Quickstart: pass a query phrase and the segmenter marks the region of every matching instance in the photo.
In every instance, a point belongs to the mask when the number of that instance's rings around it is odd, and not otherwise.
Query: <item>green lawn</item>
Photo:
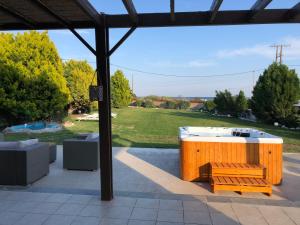
[[[284,151],[289,152],[300,152],[300,130],[296,131],[278,128],[263,124],[244,121],[233,118],[226,118],[214,117],[205,113],[174,110],[156,109],[143,109],[128,108],[124,109],[116,109],[112,110],[118,114],[117,118],[113,119],[113,146],[155,147],[166,148],[174,148],[178,147],[178,127],[183,126],[212,126],[235,127],[249,127],[258,129],[284,138]],[[97,122],[88,121],[84,122],[74,121],[75,125],[62,131],[56,133],[36,134],[15,134],[5,135],[5,140],[16,140],[36,137],[43,141],[48,141],[60,143],[65,139],[73,136],[77,133],[93,132],[98,131],[98,126]]]

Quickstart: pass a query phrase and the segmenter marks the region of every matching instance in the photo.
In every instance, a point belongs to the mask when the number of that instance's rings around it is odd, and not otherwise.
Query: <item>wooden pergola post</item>
[[[105,26],[96,26],[95,30],[96,46],[96,55],[97,77],[97,82],[98,86],[102,87],[102,100],[98,101],[99,122],[99,126],[100,160],[100,169],[101,191],[101,199],[107,201],[113,200],[113,189],[112,166],[112,154],[111,131],[111,113],[110,90],[110,77],[109,54],[108,56],[109,48],[109,28]]]

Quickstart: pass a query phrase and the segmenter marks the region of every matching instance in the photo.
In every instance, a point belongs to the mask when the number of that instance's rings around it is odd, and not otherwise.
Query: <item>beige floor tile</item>
[[[134,219],[141,220],[155,220],[157,219],[158,211],[157,209],[138,208],[134,208],[132,214],[130,218],[134,220]]]
[[[200,201],[183,201],[183,207],[185,211],[201,211],[208,212],[208,209],[207,204]]]
[[[101,220],[99,219],[101,218],[95,217],[82,217],[79,216],[75,217],[75,218],[71,224],[72,225],[99,225]]]
[[[183,211],[179,210],[161,210],[161,208],[158,212],[158,216],[157,220],[160,221],[169,222],[173,222],[182,223],[183,221]]]
[[[234,215],[229,216],[222,213],[211,213],[210,216],[211,214],[212,224],[215,225],[237,225],[239,224],[238,219],[234,217]]]
[[[136,206],[136,207],[145,208],[149,208],[158,209],[159,207],[159,199],[137,199]]]
[[[61,205],[55,212],[55,214],[68,215],[74,215],[74,216],[79,214],[83,209],[85,206],[82,204],[69,203],[65,203]]]
[[[15,225],[41,225],[48,219],[49,215],[43,214],[27,214],[23,217],[20,220],[14,224]]]
[[[281,209],[283,209],[286,214],[287,214],[290,219],[294,221],[297,225],[300,225],[300,207],[284,207]]]
[[[190,211],[184,211],[184,222],[192,224],[192,223],[199,224],[211,224],[211,218],[209,213],[208,212]]]
[[[43,225],[71,225],[71,224],[75,218],[74,216],[60,215],[51,215],[45,222]]]
[[[3,225],[12,225],[16,223],[24,217],[25,215],[24,213],[8,212],[4,212],[0,213],[0,224]]]
[[[122,219],[129,219],[131,215],[133,208],[131,207],[115,206],[117,207],[111,207],[103,208],[104,211],[103,216],[103,217],[107,218]]]
[[[156,221],[144,220],[129,220],[129,221],[128,225],[156,225]]]
[[[176,210],[183,210],[183,208],[182,201],[178,200],[168,200],[160,199],[159,204],[159,209]]]
[[[263,216],[269,224],[276,225],[295,225],[295,224],[287,215],[283,210],[281,207],[275,206],[260,206],[258,207]]]
[[[100,225],[126,225],[128,224],[128,220],[126,219],[117,219],[107,218],[103,218],[100,223]]]

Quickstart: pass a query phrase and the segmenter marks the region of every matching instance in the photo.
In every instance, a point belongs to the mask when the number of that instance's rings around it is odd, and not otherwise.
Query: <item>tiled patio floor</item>
[[[29,187],[0,187],[0,225],[16,225],[20,224],[37,225],[65,225],[74,224],[83,225],[88,224],[107,225],[147,225],[218,224],[222,225],[231,224],[247,224],[251,225],[270,224],[300,224],[300,154],[284,154],[284,181],[282,185],[274,188],[274,195],[270,197],[257,193],[239,195],[233,192],[222,192],[215,194],[210,193],[208,184],[185,182],[179,179],[179,161],[178,150],[172,149],[148,149],[126,148],[113,148],[114,181],[115,199],[110,202],[102,202],[98,199],[100,182],[99,177],[99,171],[91,172],[62,170],[62,150],[59,146],[57,161],[52,164],[48,175]]]
[[[262,204],[227,202],[220,202],[210,201],[204,197],[192,200],[173,200],[146,198],[116,197],[112,202],[100,202],[97,196],[87,195],[52,193],[40,193],[13,191],[0,191],[0,225],[100,225],[177,225],[208,224],[225,225],[242,224],[257,225],[278,224],[283,225],[296,224],[300,224],[300,213],[299,206],[295,205],[283,206],[271,206],[266,204]]]

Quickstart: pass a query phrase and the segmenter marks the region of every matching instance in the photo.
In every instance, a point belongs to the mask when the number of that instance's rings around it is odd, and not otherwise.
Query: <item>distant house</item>
[[[190,109],[194,110],[198,110],[202,108],[203,108],[204,104],[205,103],[201,100],[191,100],[190,103]]]

